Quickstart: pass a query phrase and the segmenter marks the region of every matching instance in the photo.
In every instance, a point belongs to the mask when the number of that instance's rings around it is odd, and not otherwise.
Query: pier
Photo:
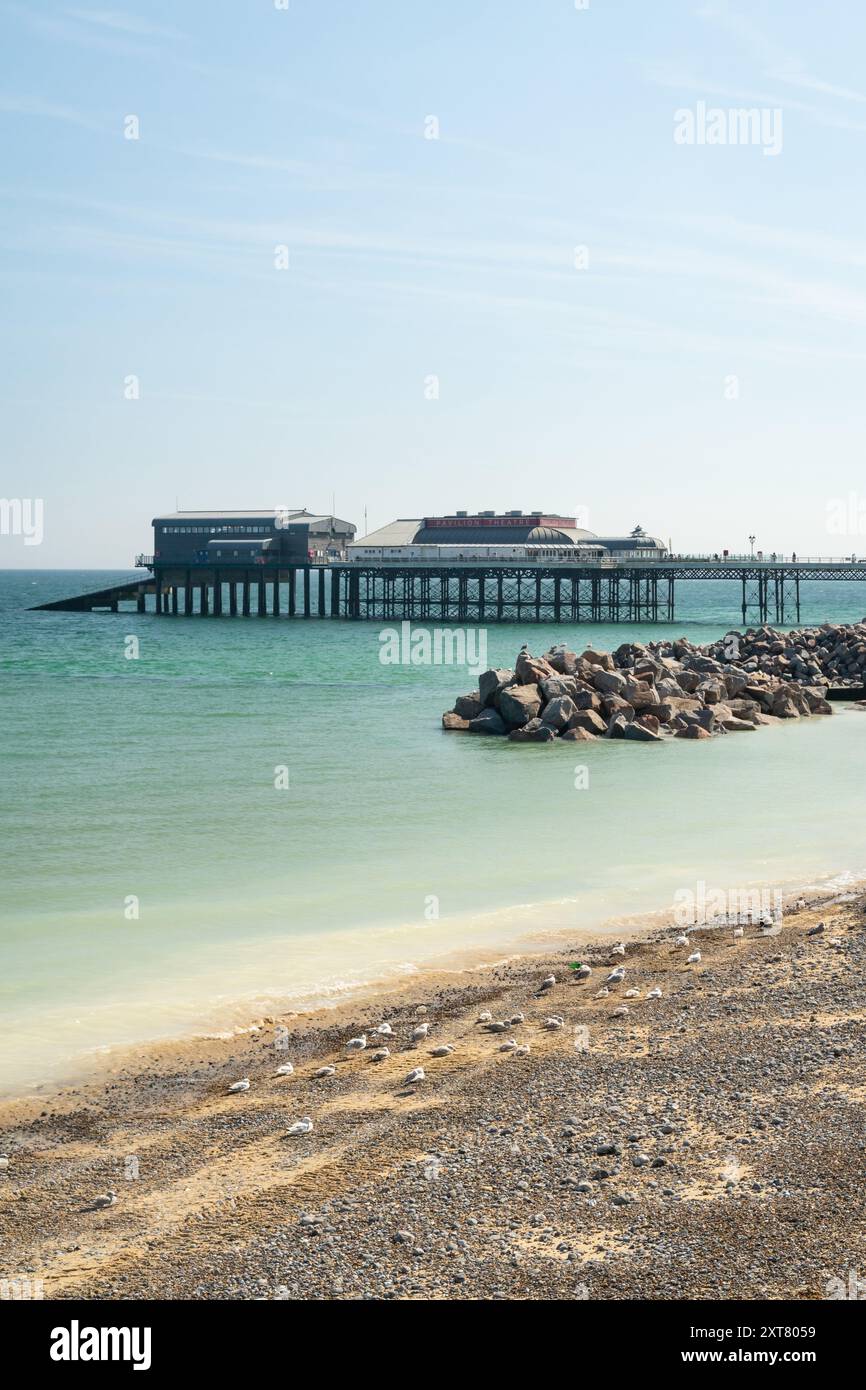
[[[735,582],[740,592],[739,614],[742,624],[799,624],[802,585],[815,582],[866,581],[866,563],[840,558],[770,560],[681,557],[654,562],[485,561],[470,560],[446,564],[417,561],[338,562],[312,561],[295,565],[241,561],[221,564],[162,565],[152,556],[137,556],[137,567],[150,570],[148,577],[37,606],[50,611],[134,611],[174,617],[195,616],[334,618],[377,621],[406,620],[480,624],[504,622],[535,623],[618,623],[675,621],[676,584],[698,581]]]

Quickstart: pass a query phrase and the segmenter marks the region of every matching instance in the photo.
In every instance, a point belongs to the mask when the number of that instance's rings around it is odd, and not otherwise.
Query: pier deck
[[[784,561],[730,560],[684,557],[659,562],[570,564],[566,562],[410,562],[312,563],[289,568],[228,562],[218,568],[204,564],[180,570],[146,557],[153,574],[144,579],[41,605],[39,609],[77,611],[120,611],[119,604],[133,601],[138,611],[175,616],[210,615],[334,617],[378,621],[406,620],[463,623],[530,622],[609,623],[675,620],[675,583],[695,581],[735,581],[740,588],[739,616],[743,623],[799,623],[802,584],[812,582],[866,581],[866,562],[836,559]]]

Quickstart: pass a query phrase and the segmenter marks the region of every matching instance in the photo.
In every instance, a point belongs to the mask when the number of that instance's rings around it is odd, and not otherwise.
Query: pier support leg
[[[209,589],[207,583],[200,584],[200,602],[199,611],[200,615],[205,616],[209,614]]]
[[[245,573],[242,583],[242,614],[246,617],[250,615],[250,582],[249,575]]]
[[[310,568],[308,564],[303,571],[303,588],[304,618],[310,618]]]
[[[216,570],[214,578],[213,611],[214,616],[221,616],[222,612],[222,580],[220,572]]]
[[[326,594],[325,583],[326,578],[324,567],[320,567],[318,573],[318,616],[321,618],[326,615],[325,592]]]
[[[178,616],[179,606],[178,586],[173,584],[171,588],[171,608],[173,616]]]
[[[193,587],[192,582],[191,573],[188,569],[185,574],[184,613],[187,617],[193,613]]]
[[[162,613],[163,602],[162,583],[161,578],[157,577],[155,583],[155,611],[158,616]]]
[[[278,618],[280,611],[280,598],[279,573],[277,572],[274,577],[273,583],[272,604],[272,615]]]
[[[142,590],[137,596],[137,613],[146,613],[146,595]]]
[[[296,580],[297,576],[295,568],[291,567],[288,573],[289,597],[289,616],[295,616],[296,612]]]
[[[237,585],[236,581],[233,577],[229,582],[229,598],[230,616],[237,616]]]
[[[258,599],[257,608],[258,616],[262,617],[266,616],[267,609],[266,600],[266,583],[264,573],[261,573],[258,580]]]
[[[336,569],[331,569],[330,617],[335,618],[339,616],[340,602],[339,603],[340,589],[340,571]]]

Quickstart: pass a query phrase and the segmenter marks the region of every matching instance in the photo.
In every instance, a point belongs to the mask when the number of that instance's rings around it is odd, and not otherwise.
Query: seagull
[[[626,953],[626,949],[624,943],[620,943],[611,949],[610,954],[613,956],[617,956],[624,957]]]
[[[742,938],[744,935],[744,929],[742,926],[738,926],[733,929],[733,938]]]
[[[700,951],[694,951],[687,959],[687,964],[695,964],[700,963],[702,958]]]
[[[0,1169],[6,1169],[9,1165],[9,1156],[5,1154],[0,1154]]]
[[[796,907],[798,910],[802,910],[806,908],[806,902],[802,897],[796,901]]]
[[[632,998],[640,998],[640,992],[637,988],[632,988],[625,992],[623,997],[627,999]]]
[[[250,1082],[249,1078],[244,1078],[227,1086],[227,1094],[234,1094],[244,1092],[250,1090]]]
[[[384,1047],[379,1049],[371,1054],[371,1061],[375,1062],[379,1062],[384,1060],[390,1056],[390,1048]]]
[[[430,1055],[434,1057],[444,1057],[450,1055],[454,1050],[454,1046],[447,1044],[443,1044],[430,1051]]]
[[[608,997],[610,991],[606,987],[602,987],[599,991],[597,991],[594,997],[596,999],[602,999]]]
[[[365,1049],[367,1045],[367,1037],[365,1033],[349,1040],[344,1046],[346,1051],[351,1052],[357,1052]]]
[[[807,936],[815,936],[823,933],[825,929],[825,925],[823,921],[808,929]]]
[[[681,947],[689,945],[689,938],[684,934],[682,934],[676,938],[675,945]]]
[[[509,1024],[503,1021],[495,1021],[487,1024],[487,1031],[493,1033],[501,1033],[507,1030]]]
[[[373,1031],[379,1035],[388,1036],[392,1035],[392,1027],[388,1022],[384,1022],[379,1025]]]
[[[550,989],[556,985],[556,978],[554,974],[551,974],[541,982],[539,989],[545,991]]]
[[[106,1193],[98,1195],[87,1205],[78,1210],[82,1212],[100,1210],[112,1207],[116,1204],[117,1195],[114,1189],[108,1189]]]
[[[605,983],[609,985],[619,983],[624,979],[625,973],[624,967],[618,966],[608,975]]]
[[[500,1046],[499,1050],[502,1052],[512,1052],[516,1051],[518,1045],[515,1039],[509,1039]]]
[[[544,1026],[547,1030],[554,1031],[561,1029],[564,1021],[559,1015],[547,1017]]]
[[[623,1017],[629,1014],[628,1006],[623,1004],[614,1010],[612,1016],[615,1017]]]
[[[313,1122],[311,1118],[306,1116],[290,1125],[287,1131],[288,1136],[302,1135],[310,1133],[313,1129]]]
[[[480,1014],[477,1020],[478,1023],[489,1023],[492,1019],[492,1013],[488,1010],[483,1010]]]
[[[580,964],[574,972],[574,978],[581,980],[588,979],[592,973],[592,968],[586,964]]]
[[[514,1055],[530,1055],[530,1045],[526,1043],[517,1045],[514,1051]]]
[[[404,1080],[404,1085],[412,1085],[425,1080],[426,1075],[423,1067],[415,1067]]]
[[[335,1074],[336,1070],[335,1066],[326,1065],[316,1070],[314,1073],[314,1078],[324,1078],[329,1077]]]
[[[512,1026],[519,1025],[525,1021],[525,1017],[523,1013],[517,1013],[511,1017],[510,1022]]]
[[[430,1030],[430,1024],[425,1022],[417,1026],[411,1033],[411,1042],[419,1042],[425,1040]]]
[[[290,1075],[294,1073],[294,1066],[290,1063],[285,1063],[280,1066],[275,1074],[275,1075],[280,1076]]]
[[[647,999],[654,999],[662,997],[662,990],[658,987],[656,987],[647,993]]]

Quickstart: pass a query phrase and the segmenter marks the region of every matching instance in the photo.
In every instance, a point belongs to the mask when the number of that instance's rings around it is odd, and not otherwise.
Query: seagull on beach
[[[592,973],[592,968],[587,964],[582,963],[575,969],[573,977],[574,978],[581,981],[588,979]]]
[[[510,1024],[513,1026],[519,1025],[525,1021],[525,1017],[523,1013],[517,1013],[511,1017]]]
[[[618,966],[608,975],[605,983],[609,985],[620,983],[624,979],[625,973],[624,967]]]
[[[616,1008],[613,1012],[612,1017],[623,1017],[629,1015],[629,1009],[627,1005],[623,1004]]]
[[[676,939],[674,944],[679,947],[688,946],[689,944],[689,938],[684,934],[680,934]]]
[[[249,1078],[244,1078],[227,1086],[227,1094],[235,1094],[244,1092],[250,1090],[250,1082]]]
[[[477,1021],[479,1023],[488,1023],[492,1021],[492,1013],[488,1010],[484,1010],[479,1015]]]
[[[596,999],[602,999],[608,997],[610,992],[607,987],[603,987],[597,991],[594,997]]]
[[[333,1066],[327,1065],[317,1069],[314,1073],[314,1078],[326,1078],[334,1075],[337,1069]]]
[[[662,990],[658,987],[656,987],[647,993],[647,999],[654,999],[662,997]]]
[[[308,1116],[291,1124],[286,1132],[288,1136],[304,1135],[310,1133],[313,1129],[313,1120]]]
[[[90,1203],[79,1209],[80,1212],[86,1212],[106,1209],[112,1207],[116,1204],[117,1195],[114,1189],[108,1189],[106,1193],[97,1195]]]
[[[352,1038],[344,1045],[346,1052],[356,1052],[364,1050],[367,1045],[367,1037],[365,1033]]]
[[[404,1085],[414,1085],[426,1079],[426,1074],[423,1068],[419,1066],[413,1069],[404,1080]]]
[[[500,1045],[499,1051],[504,1052],[512,1052],[516,1051],[518,1045],[515,1039],[510,1039]]]
[[[517,1045],[514,1051],[515,1056],[519,1055],[524,1056],[530,1054],[530,1045],[527,1043]]]
[[[290,1063],[285,1063],[280,1066],[275,1074],[277,1076],[282,1076],[294,1074],[294,1066]]]
[[[555,1015],[547,1018],[543,1026],[550,1031],[557,1031],[563,1027],[564,1019],[559,1015]]]
[[[695,964],[700,963],[702,958],[700,951],[694,951],[687,959],[687,964]]]
[[[430,1055],[434,1057],[444,1057],[450,1055],[454,1050],[453,1045],[443,1044],[430,1051]]]
[[[393,1030],[389,1022],[383,1022],[373,1030],[376,1034],[386,1036],[392,1035]]]
[[[410,1036],[410,1040],[415,1043],[425,1040],[429,1034],[430,1028],[430,1023],[424,1022],[414,1028]]]
[[[539,987],[540,991],[546,991],[554,987],[556,983],[556,978],[554,974],[549,974],[541,983]]]
[[[626,953],[626,948],[624,943],[620,943],[612,948],[611,949],[610,954],[613,956],[617,956],[624,957]]]
[[[389,1048],[385,1047],[379,1049],[371,1054],[371,1061],[375,1062],[379,1062],[384,1060],[391,1055]]]
[[[627,999],[632,998],[640,998],[640,992],[637,988],[632,988],[625,992],[623,997]]]
[[[509,1024],[504,1021],[492,1021],[487,1026],[487,1031],[491,1033],[501,1033],[506,1031],[509,1025]]]

